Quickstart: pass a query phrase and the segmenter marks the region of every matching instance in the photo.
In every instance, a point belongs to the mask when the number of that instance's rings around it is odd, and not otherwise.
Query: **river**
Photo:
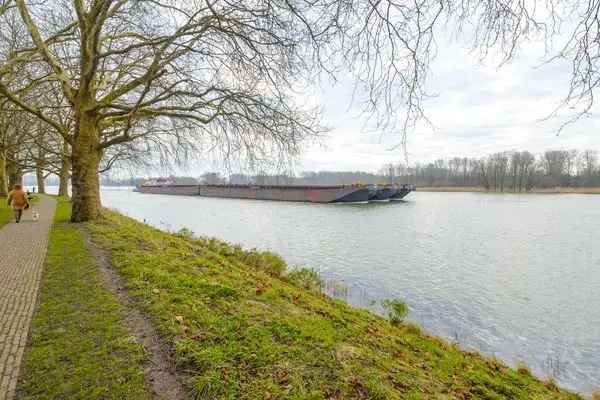
[[[332,205],[138,194],[124,189],[103,188],[103,204],[163,229],[176,230],[185,227],[199,235],[215,237],[244,246],[277,251],[291,266],[311,266],[331,282],[344,282],[344,294],[350,302],[367,308],[374,299],[403,298],[410,307],[409,318],[431,333],[459,343],[463,347],[498,357],[513,366],[522,361],[541,377],[553,377],[563,387],[584,393],[600,389],[600,195],[527,195],[468,193],[411,193],[404,202],[362,205]]]

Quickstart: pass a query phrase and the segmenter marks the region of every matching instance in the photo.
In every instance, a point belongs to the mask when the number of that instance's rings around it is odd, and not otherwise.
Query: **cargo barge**
[[[226,198],[247,199],[323,203],[365,203],[373,200],[373,187],[360,185],[316,186],[310,186],[290,185],[286,186],[278,185],[240,185],[218,184],[188,185],[174,184],[167,182],[156,181],[137,186],[135,191],[142,193],[158,194],[196,196]],[[413,185],[404,185],[396,186],[389,185],[381,188],[383,192],[377,195],[379,188],[375,191],[378,201],[384,200],[384,196],[388,200],[403,193],[399,200],[415,189]]]
[[[379,202],[383,202],[390,201],[392,197],[393,197],[399,192],[399,188],[394,185],[387,185],[383,186],[375,186],[375,189],[371,188],[371,196],[368,201]]]

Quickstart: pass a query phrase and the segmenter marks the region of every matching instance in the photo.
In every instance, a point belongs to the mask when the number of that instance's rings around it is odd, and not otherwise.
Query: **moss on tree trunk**
[[[44,173],[45,173],[44,169],[46,166],[45,157],[45,153],[42,147],[39,145],[38,150],[37,158],[35,164],[35,168],[37,187],[38,193],[45,194],[45,178]],[[39,140],[44,141],[43,136]]]
[[[4,151],[3,148],[0,152],[0,196],[7,196],[8,190],[7,183],[6,164],[6,160]]]
[[[68,142],[64,141],[63,145],[61,161],[61,167],[59,177],[59,185],[58,196],[68,196],[68,182],[69,184],[71,166]]]
[[[13,188],[16,184],[22,184],[22,172],[18,165],[12,160],[6,160],[6,169],[8,177],[8,186],[9,190]]]
[[[76,132],[72,147],[72,176],[71,180],[72,186],[72,200],[73,206],[71,218],[72,222],[80,222],[92,220],[99,216],[101,204],[100,197],[98,168],[102,157],[102,153],[98,148],[99,140],[97,119],[93,114],[91,115],[84,111],[76,114],[79,114],[76,119]]]
[[[70,171],[70,166],[69,168],[70,162],[67,161],[67,164],[64,159],[63,162],[60,173],[59,180],[59,184],[58,195],[61,196],[68,196],[68,186]]]
[[[40,168],[42,167],[37,166],[36,168],[36,172],[37,188],[38,193],[44,194],[45,192],[45,188],[44,171]]]

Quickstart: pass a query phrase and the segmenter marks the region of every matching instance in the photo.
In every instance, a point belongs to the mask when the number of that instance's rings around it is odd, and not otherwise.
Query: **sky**
[[[571,75],[571,67],[568,60],[546,63],[547,56],[543,42],[526,43],[509,64],[502,65],[494,54],[482,61],[478,53],[471,51],[466,39],[437,35],[437,55],[431,64],[425,91],[434,96],[426,100],[423,105],[431,125],[423,123],[408,133],[406,152],[409,165],[430,162],[440,158],[461,157],[483,157],[496,152],[519,150],[526,150],[539,154],[547,150],[586,149],[600,150],[600,119],[593,107],[590,116],[568,125],[557,135],[559,128],[575,111],[566,107],[560,108],[556,116],[549,118],[567,94]],[[301,95],[310,103],[322,106],[325,125],[332,129],[317,143],[307,146],[292,168],[296,173],[312,170],[377,172],[389,163],[404,163],[406,159],[399,134],[364,131],[360,106],[351,102],[353,87],[351,82],[342,81],[334,85],[323,83],[317,87],[308,88]],[[178,175],[199,176],[206,171],[220,171],[218,164],[206,162],[166,171],[147,171],[149,176],[174,173]],[[561,36],[554,42],[560,45]]]
[[[433,126],[422,124],[408,134],[407,152],[409,164],[429,162],[437,159],[457,156],[481,157],[494,152],[516,150],[528,150],[537,154],[550,149],[600,149],[600,119],[594,114],[568,126],[557,136],[558,129],[573,111],[568,108],[561,109],[556,117],[548,119],[567,93],[571,70],[568,62],[543,63],[545,57],[542,43],[534,43],[525,47],[511,63],[499,67],[499,62],[492,60],[479,61],[478,53],[470,51],[467,44],[459,39],[442,39],[438,44],[438,54],[432,65],[426,88],[435,97],[424,102],[425,111]],[[358,107],[349,107],[350,85],[342,84],[324,89],[321,97],[327,124],[332,128],[327,138],[305,150],[298,165],[297,170],[362,170],[375,172],[387,163],[404,161],[404,151],[396,146],[400,141],[400,135],[368,132],[362,131]]]

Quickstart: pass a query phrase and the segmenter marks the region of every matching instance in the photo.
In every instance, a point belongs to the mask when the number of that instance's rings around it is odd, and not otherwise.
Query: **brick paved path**
[[[21,360],[25,347],[34,309],[46,253],[49,230],[52,223],[55,207],[55,200],[44,196],[32,208],[40,213],[39,221],[32,221],[30,211],[25,211],[21,223],[17,224],[12,221],[0,229],[0,400],[10,400],[14,398]]]

